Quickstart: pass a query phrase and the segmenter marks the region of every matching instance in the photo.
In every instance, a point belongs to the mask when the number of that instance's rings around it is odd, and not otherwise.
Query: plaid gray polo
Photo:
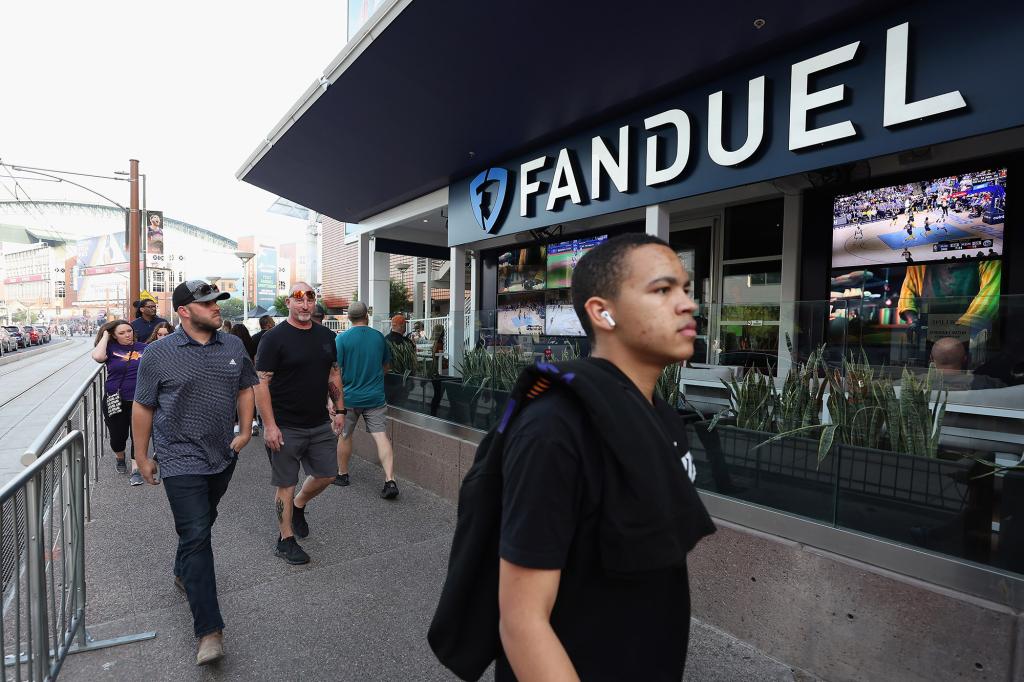
[[[154,458],[160,463],[160,475],[164,478],[181,475],[211,475],[224,471],[235,456],[230,449],[235,421],[235,408],[238,392],[259,383],[255,370],[242,342],[238,337],[218,331],[207,345],[193,340],[180,326],[175,332],[148,345],[138,369],[135,402],[155,409],[152,435]]]

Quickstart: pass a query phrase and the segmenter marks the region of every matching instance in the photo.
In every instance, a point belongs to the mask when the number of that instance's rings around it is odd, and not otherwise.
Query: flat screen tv
[[[545,308],[543,292],[534,294],[521,294],[502,297],[498,303],[497,328],[498,334],[515,335],[543,335],[545,331]]]
[[[868,268],[891,264],[962,260],[964,256],[994,258],[1003,254],[1007,169],[1003,167],[878,188],[835,197],[833,210],[832,268]]]
[[[583,239],[572,240],[554,244],[547,246],[547,288],[567,288],[571,286],[573,272],[580,258],[599,244],[607,240],[607,234]]]
[[[570,292],[565,290],[547,292],[546,296],[545,315],[546,333],[550,336],[584,336],[585,333],[573,307]]]
[[[501,294],[541,290],[545,289],[546,273],[546,251],[544,246],[530,246],[532,247],[517,248],[503,252],[499,255],[497,268],[498,276],[497,293]]]

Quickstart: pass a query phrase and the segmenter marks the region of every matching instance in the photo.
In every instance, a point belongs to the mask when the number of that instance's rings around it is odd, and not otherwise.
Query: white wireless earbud
[[[616,327],[616,323],[609,312],[606,310],[600,313],[600,316],[605,319],[612,328]]]

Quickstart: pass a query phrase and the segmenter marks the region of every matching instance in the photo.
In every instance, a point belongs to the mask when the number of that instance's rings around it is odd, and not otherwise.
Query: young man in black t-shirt
[[[264,422],[264,438],[272,470],[271,482],[276,487],[275,504],[280,531],[275,554],[291,564],[309,563],[309,556],[298,544],[295,537],[304,538],[310,533],[305,514],[305,506],[335,480],[336,431],[340,431],[344,423],[344,409],[340,408],[341,385],[335,353],[335,334],[328,329],[311,321],[316,294],[307,283],[297,282],[287,302],[289,316],[286,322],[266,331],[257,350],[256,369],[261,381],[256,390],[256,403]],[[308,476],[296,496],[300,463]],[[327,409],[328,397],[339,411],[333,424]]]
[[[666,680],[682,679],[691,617],[685,551],[674,553],[680,558],[665,565],[655,561],[668,553],[654,552],[653,568],[621,572],[605,568],[616,563],[601,553],[609,518],[629,513],[635,518],[657,518],[659,501],[642,469],[637,480],[617,480],[608,474],[617,458],[604,454],[609,446],[576,396],[554,389],[529,402],[509,426],[503,452],[503,482],[499,590],[501,652],[496,663],[495,679]],[[689,277],[668,245],[652,236],[632,234],[609,240],[583,257],[574,273],[573,304],[593,347],[591,365],[614,390],[605,398],[614,405],[621,401],[622,415],[641,415],[647,432],[636,436],[650,447],[623,456],[663,464],[677,486],[691,486],[696,474],[686,442],[683,424],[675,410],[653,395],[655,384],[664,366],[691,358],[696,332]],[[693,505],[682,515],[694,519],[692,542],[714,529],[695,493]],[[666,532],[664,528],[632,529],[640,537]],[[641,423],[623,419],[619,429],[637,429]],[[629,507],[603,508],[609,497]]]

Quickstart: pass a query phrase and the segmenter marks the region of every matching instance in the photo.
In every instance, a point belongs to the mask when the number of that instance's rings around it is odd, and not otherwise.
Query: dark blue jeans
[[[175,520],[175,528],[179,538],[173,574],[180,577],[184,583],[193,617],[195,635],[199,638],[224,628],[217,597],[216,582],[211,537],[211,531],[217,517],[217,505],[227,489],[237,461],[235,459],[223,472],[212,475],[183,475],[164,478],[162,482]]]

